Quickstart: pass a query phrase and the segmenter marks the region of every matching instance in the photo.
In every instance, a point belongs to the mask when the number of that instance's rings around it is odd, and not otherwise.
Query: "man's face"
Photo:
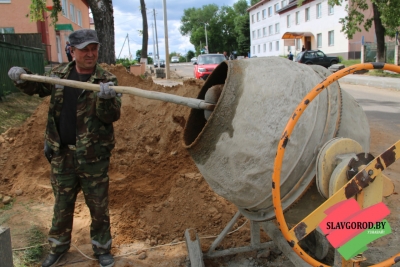
[[[76,64],[79,69],[92,70],[95,66],[97,62],[98,58],[98,44],[90,44],[88,45],[82,49],[77,49],[75,46],[71,53],[74,58],[75,58]]]

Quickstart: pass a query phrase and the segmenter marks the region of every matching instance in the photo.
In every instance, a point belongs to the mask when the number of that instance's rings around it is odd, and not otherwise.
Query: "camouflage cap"
[[[79,49],[82,49],[88,45],[92,43],[96,43],[99,44],[99,42],[96,31],[91,29],[81,29],[75,31],[69,35],[69,37],[70,45]]]

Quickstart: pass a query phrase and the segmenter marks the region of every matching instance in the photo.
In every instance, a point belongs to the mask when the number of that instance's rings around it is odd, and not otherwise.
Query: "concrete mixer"
[[[308,190],[316,178],[316,186],[321,196],[314,210],[327,199],[326,203],[335,204],[334,196],[366,167],[376,159],[369,154],[370,132],[366,115],[354,98],[340,88],[336,80],[357,70],[372,68],[389,69],[398,71],[398,67],[381,64],[361,64],[357,67],[344,69],[334,74],[322,67],[299,64],[277,57],[267,57],[247,60],[225,61],[216,68],[206,81],[197,98],[216,105],[213,111],[207,111],[192,109],[186,124],[183,137],[184,144],[204,178],[215,192],[237,206],[239,211],[228,224],[211,246],[207,253],[203,254],[198,238],[193,229],[188,229],[185,234],[192,266],[203,266],[202,259],[222,256],[259,249],[266,249],[274,244],[260,243],[259,229],[263,228],[282,252],[297,266],[328,266],[318,261],[326,256],[330,245],[323,234],[315,230],[324,216],[319,208],[318,218],[309,217],[306,225],[303,220],[290,232],[282,213],[301,199],[307,199]],[[251,246],[232,249],[224,251],[214,251],[241,214],[251,220]],[[393,194],[394,186],[388,178],[376,171],[377,182],[367,196],[360,197],[360,208],[367,208],[381,201],[383,196]],[[314,255],[318,260],[309,257],[297,243],[314,232]],[[335,267],[340,262],[344,266],[359,264],[362,260],[354,258],[348,259],[337,257]],[[355,194],[347,192],[342,200],[350,198],[364,190],[365,185],[359,190],[353,190]],[[284,239],[272,220],[276,217]],[[284,128],[288,121],[294,123],[291,128]],[[313,98],[308,97],[312,88]],[[303,213],[301,219],[309,213]],[[325,204],[325,209],[331,206]]]
[[[267,220],[274,217],[271,193],[271,180],[276,149],[279,140],[287,120],[298,103],[310,90],[330,73],[323,67],[297,64],[279,57],[269,57],[249,60],[227,61],[218,66],[203,87],[199,95],[199,99],[204,99],[208,89],[214,85],[225,84],[217,105],[207,122],[203,111],[192,109],[184,133],[184,142],[186,147],[203,176],[215,192],[235,204],[246,217],[258,221]],[[310,105],[297,125],[289,143],[284,161],[286,168],[282,170],[281,179],[282,204],[286,208],[295,202],[309,186],[315,174],[315,160],[320,149],[329,140],[335,137],[348,137],[360,143],[365,151],[369,150],[370,135],[368,122],[363,110],[349,94],[341,90],[337,82],[326,89]]]

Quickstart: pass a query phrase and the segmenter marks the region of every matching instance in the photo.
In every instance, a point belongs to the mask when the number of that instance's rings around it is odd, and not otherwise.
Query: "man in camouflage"
[[[97,62],[99,44],[96,32],[87,28],[73,32],[69,37],[71,46],[71,52],[75,60],[69,63],[64,63],[52,69],[49,75],[55,78],[74,80],[96,84],[100,85],[100,93],[79,89],[41,83],[24,81],[19,78],[21,74],[30,73],[28,69],[19,67],[12,67],[9,71],[9,76],[22,91],[29,95],[37,94],[41,97],[51,95],[45,139],[45,154],[51,165],[51,181],[55,198],[54,213],[51,228],[49,232],[50,253],[41,265],[44,267],[55,266],[60,259],[70,248],[75,203],[78,192],[82,190],[92,218],[90,232],[94,254],[98,257],[101,267],[110,267],[114,265],[114,260],[110,252],[112,240],[110,230],[110,222],[108,206],[108,192],[109,184],[108,169],[111,152],[115,144],[113,123],[120,118],[121,97],[109,86],[118,85],[115,76],[101,68]]]

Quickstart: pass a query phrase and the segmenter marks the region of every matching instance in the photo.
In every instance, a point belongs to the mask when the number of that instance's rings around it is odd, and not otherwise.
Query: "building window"
[[[267,36],[267,31],[265,26],[263,29],[263,36]]]
[[[271,5],[268,9],[268,16],[271,17],[272,15],[272,7]]]
[[[266,50],[266,43],[264,43],[263,47],[263,51],[265,54]]]
[[[253,54],[255,54],[255,46],[253,46]]]
[[[296,13],[296,25],[298,25],[300,21],[300,17],[299,19],[300,15],[300,13],[298,10]]]
[[[321,5],[321,3],[320,3],[316,5],[316,18],[321,18],[322,14]]]
[[[265,8],[262,12],[262,18],[265,19],[266,17],[266,10]]]
[[[14,28],[12,27],[7,27],[3,28],[0,28],[0,33],[15,33]],[[1,1],[0,3],[2,3]]]
[[[310,8],[306,8],[305,11],[305,21],[309,21],[310,19]]]
[[[260,12],[257,12],[257,21],[260,21]]]
[[[276,14],[278,9],[279,11],[279,3],[277,3],[274,5],[274,10]]]
[[[272,35],[273,33],[273,25],[270,25],[269,28],[269,35]]]
[[[328,13],[329,15],[333,15],[334,13],[334,6],[328,5]]]
[[[0,3],[11,3],[11,0],[0,0]]]
[[[68,9],[67,0],[62,0],[62,14],[66,17],[68,17]]]
[[[279,51],[279,41],[276,41],[276,51]]]
[[[290,15],[287,15],[287,28],[290,28],[291,24],[290,26]]]
[[[301,47],[300,49],[301,43],[300,39],[297,39],[296,42],[296,50],[299,51],[300,51]]]
[[[77,10],[77,24],[80,26],[82,26],[82,15],[80,10]]]
[[[272,42],[270,42],[269,45],[269,51],[272,51]]]
[[[258,53],[260,53],[260,45],[258,45]]]
[[[261,29],[258,29],[257,32],[257,37],[260,38],[261,38]]]
[[[252,23],[256,22],[254,20],[254,14],[252,14]]]
[[[279,27],[279,23],[276,23],[275,26],[275,33],[279,33],[280,31]]]
[[[317,35],[317,47],[320,48],[322,47],[322,34],[320,33],[318,34]]]
[[[253,39],[256,39],[255,31],[252,31],[252,35]]]
[[[330,46],[334,46],[334,31],[329,31],[328,34],[328,45]]]
[[[75,8],[73,4],[70,4],[70,19],[72,22],[76,22],[75,13]]]
[[[282,0],[284,1],[281,1],[281,7],[282,9],[285,5],[286,7],[286,0]]]

